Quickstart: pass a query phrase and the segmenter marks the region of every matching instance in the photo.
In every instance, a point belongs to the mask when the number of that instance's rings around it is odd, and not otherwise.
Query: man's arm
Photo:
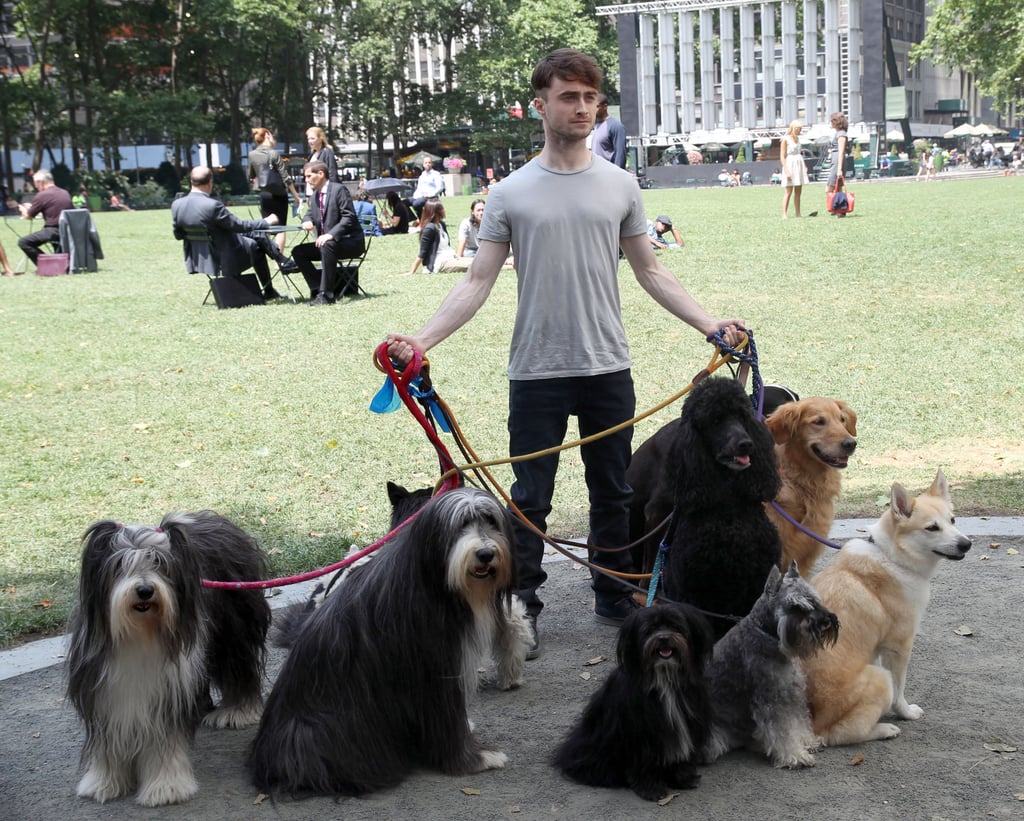
[[[404,364],[412,358],[414,349],[424,353],[447,338],[469,321],[477,312],[489,295],[508,256],[510,244],[480,240],[478,251],[467,273],[451,290],[433,316],[416,335],[410,336],[392,333],[387,336],[389,356]]]
[[[620,167],[625,168],[626,164],[627,148],[627,137],[625,127],[620,121],[615,129],[612,130],[612,135],[614,147],[614,163]]]
[[[323,233],[331,235],[335,241],[339,241],[342,237],[350,236],[355,233],[362,233],[351,197],[346,187],[340,183],[334,183],[335,189],[335,201],[338,212],[338,221],[332,225],[323,227]]]
[[[721,328],[734,327],[744,327],[744,323],[737,319],[717,320],[707,313],[683,287],[672,273],[662,264],[654,253],[646,233],[630,237],[620,237],[620,245],[639,283],[661,306],[705,336],[709,336]],[[731,333],[726,336],[730,344],[736,344],[740,337]]]

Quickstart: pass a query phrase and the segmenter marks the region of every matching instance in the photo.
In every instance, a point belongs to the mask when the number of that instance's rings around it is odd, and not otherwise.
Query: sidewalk
[[[899,738],[818,752],[813,770],[776,770],[760,756],[737,750],[702,771],[700,788],[676,794],[666,806],[641,800],[628,790],[597,790],[568,781],[548,763],[550,755],[613,665],[617,630],[594,623],[589,575],[573,563],[552,558],[546,568],[550,577],[541,592],[546,605],[539,622],[543,653],[526,667],[523,687],[505,693],[485,684],[469,711],[480,740],[508,754],[506,768],[464,777],[419,771],[397,787],[360,799],[263,800],[250,783],[245,762],[256,730],[199,730],[190,756],[201,791],[186,804],[144,810],[128,798],[101,805],[75,796],[83,734],[81,724],[65,700],[59,638],[35,670],[0,681],[0,732],[4,741],[0,775],[0,819],[73,818],[77,821],[182,821],[211,818],[223,821],[307,821],[312,818],[420,821],[523,821],[627,818],[636,821],[694,818],[704,821],[804,821],[818,817],[841,821],[1020,819],[1024,808],[1024,735],[1024,713],[1020,706],[1024,629],[1020,604],[1024,569],[1024,538],[1020,519],[964,519],[957,524],[974,537],[974,547],[963,561],[943,563],[932,584],[932,597],[916,641],[907,684],[908,697],[926,711],[920,720],[902,722]],[[869,522],[840,522],[832,535],[844,540]],[[271,648],[266,686],[276,677],[285,653]],[[29,651],[20,648],[5,655],[4,668],[10,672],[9,659]]]

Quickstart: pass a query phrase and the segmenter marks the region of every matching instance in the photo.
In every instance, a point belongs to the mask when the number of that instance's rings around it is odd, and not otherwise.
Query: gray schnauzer
[[[791,768],[814,766],[812,751],[822,748],[822,741],[813,733],[805,690],[805,676],[799,661],[836,642],[839,626],[836,616],[823,606],[816,591],[801,578],[794,563],[784,577],[775,566],[770,572],[763,593],[747,616],[729,631],[715,647],[713,660],[707,673],[714,709],[712,736],[702,755],[708,764],[732,749],[749,747],[765,754],[776,767]]]

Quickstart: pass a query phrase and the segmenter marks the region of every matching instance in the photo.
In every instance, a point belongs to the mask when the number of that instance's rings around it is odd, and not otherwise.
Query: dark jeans
[[[584,438],[630,419],[635,414],[635,397],[630,370],[605,375],[510,382],[509,413],[510,455],[517,456],[562,445],[570,416],[577,416],[580,436]],[[589,544],[601,547],[619,547],[628,543],[628,512],[632,491],[624,477],[631,458],[632,426],[581,447],[590,504]],[[513,502],[533,525],[546,532],[559,458],[556,454],[512,464],[515,477],[510,493]],[[519,595],[531,615],[538,615],[543,605],[536,593],[547,577],[542,567],[544,540],[517,522],[515,535]],[[598,600],[614,600],[629,592],[614,579],[595,572],[592,586]],[[595,554],[595,563],[611,570],[631,572],[632,562],[628,551]]]
[[[51,243],[59,243],[60,235],[58,226],[48,226],[34,233],[23,236],[18,241],[18,246],[33,264],[37,263],[38,257],[43,251],[42,246]]]
[[[313,243],[303,243],[292,248],[292,258],[302,273],[312,294],[319,292],[332,297],[336,295],[339,284],[337,274],[339,259],[344,260],[351,259],[361,254],[366,244],[362,233],[357,235],[343,237],[340,241],[331,240],[319,248]],[[318,273],[313,263],[316,259],[321,261],[321,271]]]

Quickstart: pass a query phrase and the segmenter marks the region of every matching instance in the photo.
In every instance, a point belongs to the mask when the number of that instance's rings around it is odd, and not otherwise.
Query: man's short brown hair
[[[303,167],[303,171],[304,175],[308,171],[318,172],[327,175],[328,173],[328,166],[323,161],[315,160],[306,163]]]
[[[555,51],[543,58],[535,67],[531,80],[531,86],[536,96],[543,97],[555,77],[564,81],[576,81],[584,83],[596,89],[600,88],[604,76],[594,57],[574,49],[564,48]]]

